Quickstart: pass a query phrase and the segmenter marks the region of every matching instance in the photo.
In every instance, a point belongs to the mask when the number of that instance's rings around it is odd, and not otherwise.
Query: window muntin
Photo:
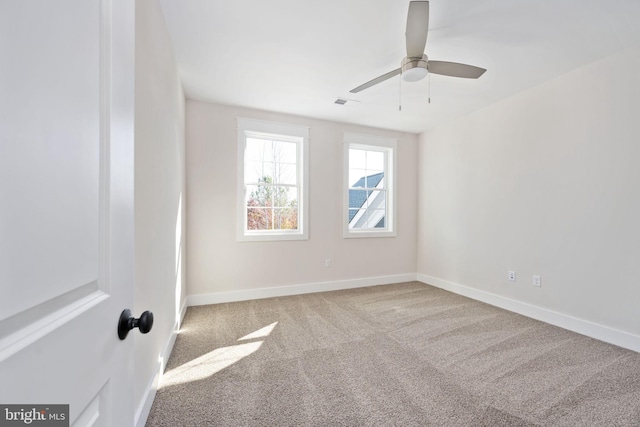
[[[238,133],[239,145],[239,217],[238,240],[287,240],[308,238],[305,220],[307,190],[308,186],[306,176],[308,128],[246,119],[238,119],[239,127]]]
[[[378,237],[395,236],[393,184],[394,162],[394,155],[396,147],[395,140],[364,135],[345,133],[345,178],[346,182],[345,195],[344,237]]]

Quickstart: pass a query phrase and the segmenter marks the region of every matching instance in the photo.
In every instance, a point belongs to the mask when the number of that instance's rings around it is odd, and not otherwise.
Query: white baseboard
[[[158,361],[155,373],[147,386],[144,396],[136,412],[135,419],[135,427],[144,427],[150,412],[161,379],[175,343],[177,336],[177,332],[180,328],[187,309],[186,298],[180,310],[179,319],[175,326],[173,331],[168,338],[167,342],[158,360]]]
[[[567,315],[484,291],[423,274],[417,274],[417,280],[421,282],[501,308],[550,324],[615,345],[635,351],[640,353],[640,336]]]
[[[243,290],[190,295],[187,299],[187,305],[192,306],[205,305],[250,300],[294,295],[339,290],[405,282],[416,281],[416,273],[405,274],[333,281],[312,283],[264,288],[247,289]]]

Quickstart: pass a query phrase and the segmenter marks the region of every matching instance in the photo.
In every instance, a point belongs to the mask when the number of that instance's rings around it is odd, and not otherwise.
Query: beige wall
[[[318,283],[336,287],[354,285],[337,281],[399,275],[416,272],[416,171],[417,137],[412,134],[403,134],[298,117],[205,103],[187,100],[187,235],[189,258],[187,262],[189,295],[229,292]],[[266,120],[310,127],[310,213],[310,239],[305,241],[263,242],[236,242],[236,174],[237,150],[236,117]],[[344,130],[398,138],[398,211],[397,238],[343,239],[342,234],[342,169],[343,165],[342,142]],[[325,268],[326,258],[332,259],[332,268]],[[252,297],[260,294],[246,294]]]
[[[184,269],[180,262],[184,260],[184,108],[185,100],[178,77],[177,68],[159,4],[156,0],[136,0],[136,7],[135,174],[135,305],[132,310],[137,318],[145,309],[154,312],[155,322],[152,330],[148,335],[133,334],[135,349],[135,371],[134,394],[139,425],[145,420],[160,372],[171,348],[180,309],[185,299]]]
[[[419,145],[419,170],[418,271],[425,279],[463,286],[598,324],[636,335],[635,347],[639,344],[640,322],[637,311],[640,298],[640,83],[636,72],[640,67],[640,49],[632,49],[614,55],[421,135]],[[517,271],[517,283],[507,282],[507,270]],[[532,287],[533,274],[542,275],[542,287]]]

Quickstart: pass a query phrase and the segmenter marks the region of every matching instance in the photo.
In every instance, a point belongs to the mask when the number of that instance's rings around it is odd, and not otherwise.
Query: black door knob
[[[153,323],[153,313],[149,311],[146,311],[141,314],[140,318],[135,318],[131,315],[131,311],[128,309],[124,309],[120,316],[118,324],[118,335],[120,340],[124,340],[130,330],[137,327],[141,333],[146,334],[152,329]]]

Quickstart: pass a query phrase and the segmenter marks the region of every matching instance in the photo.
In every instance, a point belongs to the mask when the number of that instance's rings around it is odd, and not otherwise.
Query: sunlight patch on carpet
[[[265,340],[259,340],[218,348],[171,370],[166,372],[162,378],[162,387],[197,381],[207,378],[236,363],[259,350]],[[238,341],[260,338],[266,338],[273,330],[278,322],[275,322],[238,339]]]
[[[244,336],[244,337],[238,339],[238,341],[268,337],[266,336],[270,335],[273,330],[278,323],[277,321],[271,324],[264,327],[249,334]]]

